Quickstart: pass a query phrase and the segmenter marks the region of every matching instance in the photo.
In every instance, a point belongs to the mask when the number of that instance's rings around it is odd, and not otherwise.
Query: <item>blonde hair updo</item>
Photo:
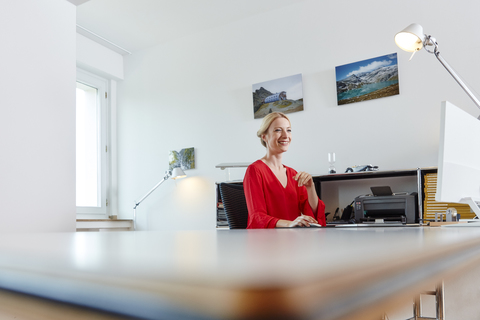
[[[289,118],[283,113],[279,112],[272,112],[263,118],[263,120],[259,129],[257,132],[257,137],[261,138],[260,139],[261,144],[265,147],[267,147],[265,142],[262,138],[262,135],[266,134],[272,122],[274,121],[278,118],[282,117],[286,119],[290,122]]]

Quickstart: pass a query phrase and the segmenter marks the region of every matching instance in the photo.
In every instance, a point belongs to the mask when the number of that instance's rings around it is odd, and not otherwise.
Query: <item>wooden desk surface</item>
[[[464,228],[379,227],[373,228],[344,228],[256,230],[227,230],[164,232],[120,232],[98,233],[20,234],[0,235],[0,288],[21,292],[59,301],[146,319],[243,319],[248,317],[254,319],[370,319],[398,301],[407,299],[443,278],[453,275],[460,269],[479,261],[480,253],[480,228]]]

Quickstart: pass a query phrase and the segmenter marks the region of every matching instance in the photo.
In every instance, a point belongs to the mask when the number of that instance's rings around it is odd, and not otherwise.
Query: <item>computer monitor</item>
[[[440,138],[439,145],[438,168],[437,187],[435,200],[441,202],[468,203],[473,211],[479,219],[480,217],[480,209],[477,202],[480,202],[480,121],[466,112],[460,109],[448,101],[443,101],[441,107]]]

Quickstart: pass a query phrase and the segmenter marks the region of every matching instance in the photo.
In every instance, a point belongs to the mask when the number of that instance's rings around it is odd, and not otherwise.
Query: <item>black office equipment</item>
[[[418,196],[416,192],[413,193],[395,194],[380,196],[369,195],[356,197],[354,206],[355,214],[355,221],[358,223],[396,223],[400,222],[404,224],[409,224],[418,223],[419,219],[418,208]]]
[[[345,207],[343,211],[340,219],[336,219],[335,215],[333,220],[328,222],[327,221],[327,225],[349,224],[351,224],[355,223],[354,216],[354,210],[353,205],[354,201],[353,201],[346,207]],[[339,210],[339,208],[338,207],[335,212],[336,216]]]
[[[342,215],[341,220],[346,221],[348,221],[354,218],[354,210],[353,205],[354,201],[352,201],[348,206],[344,208]]]
[[[375,196],[390,196],[394,194],[389,186],[377,186],[375,187],[371,187],[372,194]]]

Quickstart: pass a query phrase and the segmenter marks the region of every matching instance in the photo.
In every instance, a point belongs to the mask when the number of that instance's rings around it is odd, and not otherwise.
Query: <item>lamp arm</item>
[[[474,94],[472,92],[466,85],[453,70],[445,60],[440,56],[439,52],[435,54],[435,55],[440,62],[447,70],[462,88],[470,98],[471,98],[478,108],[480,108],[480,100],[476,98]]]
[[[134,226],[134,230],[136,230],[136,208],[154,191],[164,182],[172,175],[171,171],[167,171],[166,170],[165,175],[162,180],[158,183],[144,196],[138,201],[135,202],[135,205],[133,209],[133,216]]]
[[[165,175],[162,180],[153,187],[146,195],[142,197],[139,201],[135,202],[135,206],[134,209],[136,209],[141,203],[142,202],[154,191],[164,182],[171,176],[171,172],[166,170]]]
[[[445,60],[441,57],[438,49],[438,45],[435,39],[430,36],[426,36],[424,43],[424,47],[427,52],[434,54],[439,61],[451,75],[457,82],[465,92],[473,101],[478,108],[480,108],[480,101],[467,86]],[[427,45],[432,45],[435,47],[433,51],[427,49]]]

